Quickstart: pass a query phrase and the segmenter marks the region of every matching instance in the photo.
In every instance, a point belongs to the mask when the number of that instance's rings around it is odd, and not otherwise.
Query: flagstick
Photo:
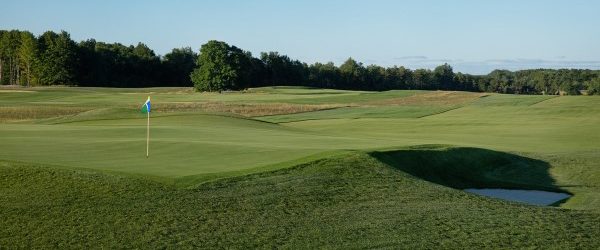
[[[146,156],[148,159],[149,153],[149,128],[150,122],[149,120],[150,116],[150,112],[147,112],[147,149]]]

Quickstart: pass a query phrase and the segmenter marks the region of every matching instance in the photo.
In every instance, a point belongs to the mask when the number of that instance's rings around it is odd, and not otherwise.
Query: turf
[[[598,248],[600,201],[600,132],[600,98],[591,96],[568,97],[505,95],[461,92],[415,91],[366,92],[286,87],[270,87],[218,94],[197,93],[187,88],[116,89],[92,88],[52,88],[2,89],[0,93],[0,222],[0,246],[40,247],[53,248],[102,246],[107,247],[249,247],[332,248],[397,247],[444,248],[478,247],[508,248],[519,247]],[[484,198],[457,190],[465,187],[496,187],[538,189],[569,192],[574,196],[560,204],[560,208],[542,208]],[[151,140],[150,157],[145,159],[146,118],[138,109],[148,95],[152,96]]]
[[[591,212],[538,207],[489,199],[431,183],[407,174],[362,153],[352,153],[277,171],[232,178],[203,185],[195,189],[177,189],[154,182],[125,178],[120,176],[19,165],[3,166],[0,170],[2,192],[0,216],[4,224],[13,226],[0,228],[0,244],[28,248],[182,248],[226,248],[234,246],[238,248],[371,248],[375,247],[430,248],[521,248],[540,247],[565,248],[598,248],[600,216]]]

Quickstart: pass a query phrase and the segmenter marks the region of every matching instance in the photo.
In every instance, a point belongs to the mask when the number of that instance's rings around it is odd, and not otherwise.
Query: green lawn
[[[115,89],[91,88],[56,88],[0,89],[0,231],[0,246],[63,248],[71,246],[140,247],[261,247],[280,246],[310,248],[321,246],[336,248],[363,247],[473,247],[512,248],[517,247],[598,248],[600,239],[600,98],[595,96],[561,97],[418,91],[367,92],[285,87],[273,87],[218,94],[196,93],[186,88]],[[557,208],[536,207],[480,197],[457,190],[466,187],[530,188],[565,191],[574,195]],[[149,94],[152,98],[150,157],[145,157],[146,118],[138,108]],[[264,110],[257,112],[248,109],[259,107]],[[315,111],[303,112],[308,106]]]

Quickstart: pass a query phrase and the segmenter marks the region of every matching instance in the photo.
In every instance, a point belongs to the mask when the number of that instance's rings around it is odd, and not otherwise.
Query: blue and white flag
[[[151,106],[150,97],[148,97],[147,101],[143,104],[142,109],[142,113],[150,113],[151,111]]]

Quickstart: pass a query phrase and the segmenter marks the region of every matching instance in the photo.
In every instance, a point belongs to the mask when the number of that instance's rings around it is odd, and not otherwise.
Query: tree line
[[[98,42],[92,38],[78,43],[72,40],[67,32],[63,31],[59,33],[48,31],[37,37],[28,31],[10,30],[12,31],[0,30],[0,84],[32,86],[51,85],[66,85],[112,87],[186,86],[192,86],[191,80],[189,76],[194,67],[197,56],[190,47],[173,49],[170,53],[160,56],[143,43],[128,46],[118,43],[112,43]]]
[[[252,87],[282,85],[358,90],[370,90],[379,91],[397,89],[454,90],[525,94],[600,94],[600,70],[576,69],[541,69],[513,71],[495,70],[486,75],[474,75],[455,72],[450,65],[444,64],[432,69],[409,69],[402,66],[383,67],[376,65],[364,65],[351,57],[338,67],[333,62],[308,64],[275,52],[263,52],[256,58],[250,52],[221,41],[210,41],[200,47],[200,53],[195,53],[190,47],[176,48],[161,57],[143,43],[128,46],[118,43],[99,42],[93,39],[77,42],[73,41],[68,33],[48,31],[37,37],[28,31],[10,30],[0,30],[0,84],[26,85],[64,85],[114,87],[191,86],[200,91],[238,90]]]
[[[371,90],[378,91],[398,89],[445,90],[475,91],[522,94],[553,94],[576,95],[583,93],[592,94],[600,94],[600,70],[576,69],[542,69],[513,71],[503,70],[495,70],[486,75],[473,75],[454,72],[452,67],[446,63],[431,70],[427,69],[410,70],[402,66],[383,67],[376,65],[365,65],[350,58],[338,67],[331,62],[325,63],[316,63],[309,65],[276,52],[263,52],[257,59],[249,52],[223,42],[214,40],[202,45],[196,67],[191,75],[192,82],[199,91],[236,90],[259,86],[290,85],[356,90]]]

